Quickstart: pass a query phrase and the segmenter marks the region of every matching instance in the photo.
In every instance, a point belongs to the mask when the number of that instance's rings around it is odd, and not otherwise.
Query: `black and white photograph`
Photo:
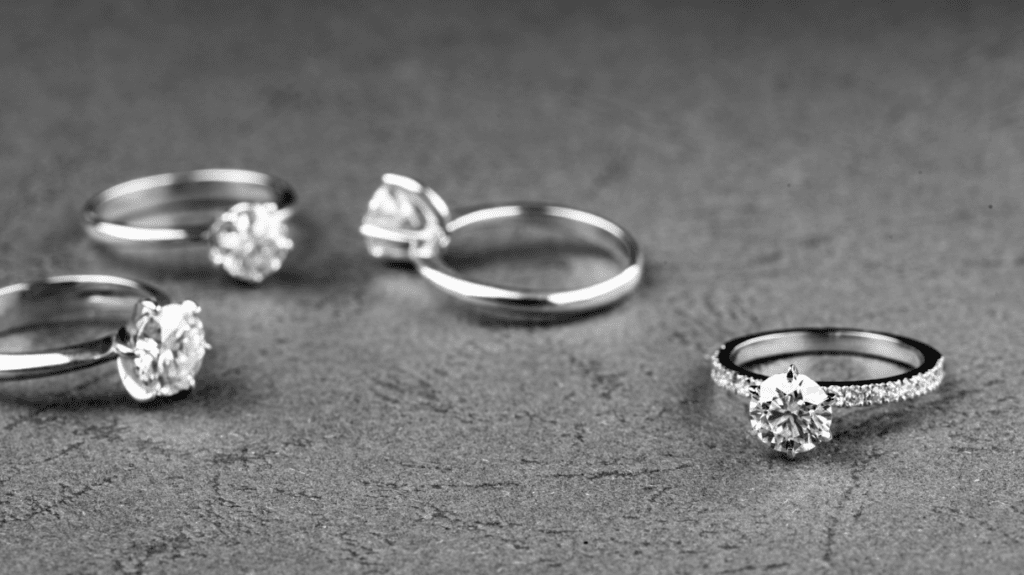
[[[5,0],[0,12],[0,573],[61,575],[226,574],[708,574],[1019,574],[1024,572],[1024,92],[1024,5],[1009,2],[669,1]]]

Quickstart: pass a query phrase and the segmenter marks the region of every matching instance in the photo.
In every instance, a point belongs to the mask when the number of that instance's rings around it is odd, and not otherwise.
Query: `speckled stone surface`
[[[142,408],[129,400],[110,365],[45,382],[4,383],[0,400],[0,559],[4,573],[663,573],[972,573],[1024,571],[1024,468],[1021,440],[1024,363],[1024,44],[1020,11],[979,6],[792,4],[739,8],[621,3],[566,8],[540,2],[503,8],[482,3],[353,3],[343,8],[316,2],[160,3],[23,1],[0,4],[0,278],[5,284],[55,273],[98,271],[141,276],[201,304],[212,345],[197,391],[183,400]],[[421,177],[456,205],[527,199],[575,205],[609,216],[634,231],[649,256],[648,278],[634,298],[607,313],[550,326],[506,326],[460,311],[407,270],[380,266],[366,256],[356,230],[363,207],[385,170]],[[794,462],[778,457],[748,436],[744,403],[711,385],[705,353],[726,339],[754,331],[801,325],[844,325],[893,331],[928,341],[948,356],[948,379],[936,392],[911,402],[842,413],[835,441]],[[275,173],[295,184],[309,233],[282,274],[255,290],[214,275],[135,266],[95,249],[76,226],[77,211],[91,194],[132,176],[210,166],[243,167]]]

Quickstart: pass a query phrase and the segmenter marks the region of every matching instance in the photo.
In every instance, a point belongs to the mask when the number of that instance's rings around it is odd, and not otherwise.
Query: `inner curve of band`
[[[0,289],[0,337],[22,331],[62,326],[71,322],[86,323],[93,321],[100,323],[127,322],[134,304],[141,299],[150,299],[161,305],[169,303],[168,296],[154,287],[122,278],[110,276],[60,276],[37,282],[17,284]],[[0,378],[34,377],[80,368],[110,359],[114,356],[112,349],[114,333],[100,338],[56,348],[19,352],[0,353]]]
[[[625,268],[612,277],[589,286],[565,290],[527,290],[509,286],[488,285],[464,278],[444,261],[441,254],[421,262],[420,273],[453,295],[478,300],[487,300],[500,305],[531,306],[568,306],[606,303],[614,301],[627,293],[639,280],[641,272],[641,255],[635,240],[617,224],[591,213],[572,208],[542,204],[517,204],[465,210],[445,227],[450,234],[477,225],[501,220],[554,218],[581,224],[604,233],[613,241],[614,249],[608,249],[608,255],[614,259],[622,258]]]
[[[808,330],[765,334],[737,343],[729,357],[737,366],[746,366],[792,356],[831,354],[861,356],[888,361],[911,370],[920,368],[927,359],[923,351],[906,341],[888,335],[872,332],[849,330]]]
[[[620,226],[594,214],[573,208],[559,206],[523,204],[481,208],[466,212],[449,222],[446,228],[449,234],[453,235],[459,231],[480,224],[502,220],[519,219],[542,219],[553,218],[578,223],[603,232],[613,239],[616,253],[608,253],[613,257],[621,257],[628,265],[636,261],[639,251],[635,241],[628,237]]]

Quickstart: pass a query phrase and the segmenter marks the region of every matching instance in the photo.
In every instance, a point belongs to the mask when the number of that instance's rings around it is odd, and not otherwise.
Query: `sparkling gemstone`
[[[820,443],[831,439],[832,408],[833,401],[823,388],[810,378],[799,374],[793,365],[787,373],[773,375],[762,382],[754,389],[749,406],[751,424],[754,435],[774,449],[790,456],[811,450]]]
[[[439,247],[445,246],[447,242],[447,233],[444,226],[449,214],[448,207],[438,195],[415,180],[394,174],[386,174],[381,184],[371,197],[360,227],[368,252],[375,258],[399,262],[409,261],[410,250],[417,250],[421,255],[428,256]]]
[[[224,212],[210,227],[210,260],[234,278],[251,283],[259,283],[280,269],[286,257],[294,246],[285,219],[287,215],[272,202],[262,203],[240,202]]]
[[[160,306],[147,302],[139,308],[134,321],[133,364],[137,383],[148,393],[160,396],[170,396],[195,387],[195,376],[201,367],[208,346],[203,325],[198,316],[200,309],[194,302],[186,301],[180,304],[171,304]]]

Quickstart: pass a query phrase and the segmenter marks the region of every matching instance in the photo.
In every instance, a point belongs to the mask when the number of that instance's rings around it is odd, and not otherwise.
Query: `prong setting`
[[[822,443],[830,440],[834,398],[812,379],[800,373],[796,365],[790,365],[786,372],[774,375],[761,382],[751,393],[749,408],[752,433],[761,441],[774,449],[791,457],[810,450]]]
[[[188,300],[181,303],[159,306],[152,302],[144,303],[140,302],[130,323],[119,331],[113,349],[118,355],[117,362],[123,385],[132,397],[138,401],[145,402],[160,397],[172,396],[195,387],[197,374],[207,351],[210,347],[205,338],[205,329],[198,316],[201,310],[195,302]]]
[[[434,190],[411,178],[395,174],[384,174],[380,185],[372,196],[360,227],[368,251],[373,258],[408,264],[413,258],[430,258],[447,247],[450,240],[446,227],[451,217],[449,207]]]

